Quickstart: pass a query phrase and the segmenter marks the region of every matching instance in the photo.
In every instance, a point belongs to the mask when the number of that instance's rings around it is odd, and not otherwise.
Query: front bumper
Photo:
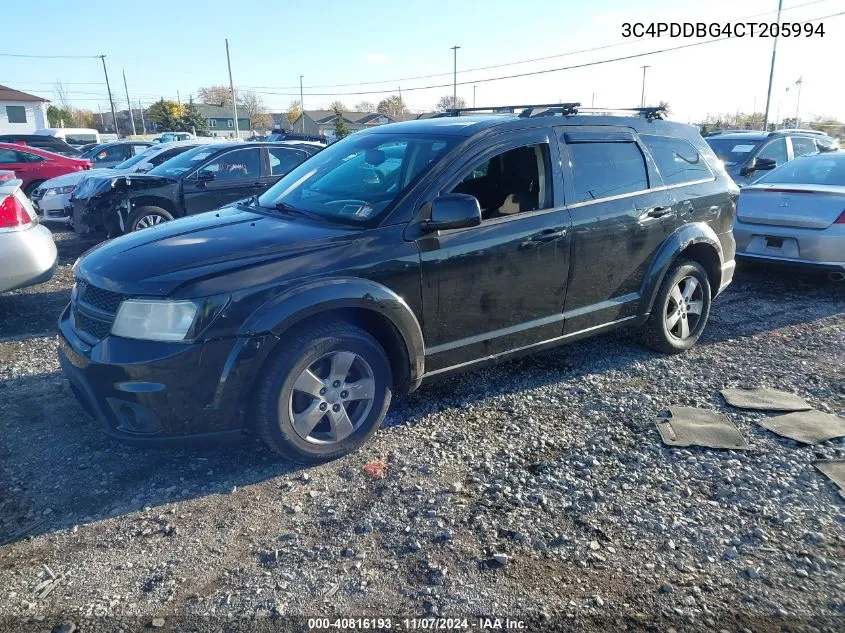
[[[0,231],[0,293],[45,282],[52,278],[57,266],[57,251],[51,232],[45,227],[38,224],[24,230]]]
[[[251,355],[243,350],[251,348],[239,339],[194,343],[165,343],[127,339],[110,335],[91,346],[75,333],[68,306],[59,320],[59,358],[63,373],[86,412],[98,421],[104,432],[117,439],[134,445],[191,444],[202,442],[219,442],[238,438],[242,432],[244,407],[247,399],[239,396],[250,388],[243,380],[254,378],[254,372],[248,371]]]
[[[37,191],[31,199],[34,207],[40,218],[44,222],[69,223],[72,218],[72,213],[71,194],[62,194],[46,196],[39,196]]]

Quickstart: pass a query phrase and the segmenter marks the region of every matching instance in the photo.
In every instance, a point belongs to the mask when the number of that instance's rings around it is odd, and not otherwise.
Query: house
[[[35,130],[49,127],[46,110],[49,100],[0,85],[0,133],[7,134],[11,133],[32,134]]]
[[[331,139],[334,134],[336,115],[333,110],[307,110],[292,123],[287,126],[293,131],[311,135],[320,135]],[[347,111],[341,112],[349,133],[381,125],[394,122],[392,117],[379,113]],[[283,115],[274,115],[274,124],[278,117],[287,116]]]
[[[235,128],[233,120],[233,111],[230,105],[223,106],[215,104],[196,104],[197,111],[208,121],[209,133],[213,136],[220,136],[224,137],[235,136]],[[238,116],[238,136],[248,136],[251,129],[251,119],[249,113],[243,108],[239,106],[237,110]]]

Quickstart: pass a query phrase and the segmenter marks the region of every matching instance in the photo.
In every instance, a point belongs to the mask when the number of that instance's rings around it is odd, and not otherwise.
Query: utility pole
[[[796,104],[795,125],[797,129],[799,126],[799,108],[800,104],[801,90],[803,82],[803,76],[796,81],[796,83],[798,86],[798,92]]]
[[[646,65],[640,66],[643,70],[642,86],[641,101],[641,107],[645,107],[645,99],[644,101],[645,91],[646,69],[651,66]]]
[[[456,63],[457,55],[457,51],[461,46],[453,46],[452,49],[454,54],[453,69],[453,98],[452,107],[457,110],[456,87],[456,69],[457,61]]]
[[[134,117],[132,111],[132,105],[129,97],[127,81],[126,80],[125,71],[126,70],[122,71],[123,76],[128,108],[129,115],[131,123],[132,130],[132,134],[135,135],[137,134],[135,126]]]
[[[304,133],[305,129],[304,112],[304,105],[303,82],[303,75],[299,75],[300,85],[300,104],[301,116],[300,116],[302,132]]]
[[[753,104],[751,121],[752,129],[755,129],[756,111],[756,97],[755,95]]]
[[[146,128],[144,116],[143,107],[141,102],[139,99],[139,107],[141,120],[142,124],[143,134],[146,135]]]
[[[773,47],[769,78],[765,112],[764,111],[763,131],[767,131],[770,104],[774,70],[775,66],[776,52],[779,33],[779,29],[773,41]],[[783,0],[778,0],[777,23],[780,24],[780,19]]]
[[[591,104],[591,109],[594,108],[595,96],[595,92],[592,93]]]
[[[473,85],[473,108],[477,107],[476,106],[476,90],[477,86],[475,85]]]
[[[182,114],[182,107],[180,93],[178,89],[177,92],[177,101],[179,109],[179,113],[181,117]]]
[[[228,70],[229,74],[231,95],[232,97],[233,120],[235,133],[235,138],[239,138],[237,106],[236,101],[236,95],[233,82],[229,49],[228,38],[225,39]],[[181,104],[180,106],[180,112],[181,110]]]
[[[110,87],[107,70],[105,62],[105,55],[100,55],[103,67],[107,88],[110,104],[111,111],[115,130],[115,134],[119,136],[119,132],[118,128],[116,115],[114,103]]]

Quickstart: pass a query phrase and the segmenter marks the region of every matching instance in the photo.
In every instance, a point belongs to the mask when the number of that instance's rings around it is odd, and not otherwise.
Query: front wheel
[[[354,451],[367,441],[378,429],[390,405],[392,377],[390,364],[382,347],[368,332],[342,321],[332,321],[304,328],[281,339],[278,353],[268,361],[264,378],[259,388],[255,410],[257,429],[261,437],[274,451],[295,462],[310,463],[336,458]]]
[[[154,206],[144,206],[136,209],[130,214],[128,221],[128,232],[143,230],[174,219],[172,215],[164,209]]]
[[[681,258],[675,262],[666,274],[656,296],[651,314],[645,326],[644,341],[647,346],[664,353],[674,354],[689,350],[700,337],[708,320],[711,304],[711,290],[708,277],[702,266],[697,262]]]

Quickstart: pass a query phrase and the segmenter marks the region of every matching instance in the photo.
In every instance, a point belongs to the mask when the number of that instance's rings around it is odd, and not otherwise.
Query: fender
[[[390,289],[374,281],[352,277],[342,277],[318,280],[292,289],[270,300],[262,306],[245,321],[237,335],[246,337],[268,333],[278,336],[293,324],[308,317],[333,310],[347,308],[359,308],[372,311],[386,317],[396,329],[404,342],[410,363],[410,391],[417,389],[424,373],[425,346],[421,327],[415,315],[404,299]]]
[[[669,267],[682,251],[695,244],[703,243],[712,247],[718,256],[720,265],[724,263],[724,259],[721,245],[717,235],[710,226],[702,222],[694,222],[680,227],[665,240],[653,259],[644,279],[641,289],[641,295],[645,309],[640,312],[651,313],[656,293]]]

